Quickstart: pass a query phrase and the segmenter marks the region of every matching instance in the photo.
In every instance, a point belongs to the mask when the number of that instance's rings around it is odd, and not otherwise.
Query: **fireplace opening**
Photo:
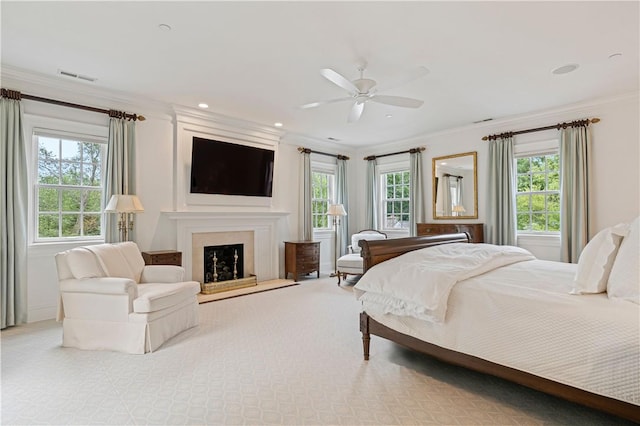
[[[204,246],[204,282],[207,283],[234,280],[244,277],[244,255],[243,244],[230,244],[228,245]]]

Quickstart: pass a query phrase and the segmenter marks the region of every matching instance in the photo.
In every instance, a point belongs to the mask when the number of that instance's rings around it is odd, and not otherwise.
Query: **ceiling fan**
[[[363,112],[365,103],[371,101],[383,104],[407,108],[418,108],[425,103],[421,100],[406,97],[385,95],[377,94],[380,92],[394,88],[407,83],[423,76],[429,72],[428,69],[422,66],[404,73],[396,77],[385,85],[377,86],[376,80],[368,79],[363,77],[365,66],[363,65],[358,67],[360,74],[360,78],[351,81],[342,75],[329,68],[321,69],[320,73],[325,78],[348,92],[349,96],[330,100],[313,102],[301,106],[302,110],[316,107],[327,104],[345,101],[354,101],[347,120],[351,123],[359,120]]]

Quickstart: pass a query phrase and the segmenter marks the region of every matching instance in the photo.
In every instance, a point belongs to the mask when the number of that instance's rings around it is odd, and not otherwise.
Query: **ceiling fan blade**
[[[298,108],[305,109],[314,108],[322,105],[339,102],[344,101],[351,100],[354,98],[352,97],[343,97],[345,98],[340,98],[322,101],[319,101],[310,103],[303,105],[302,105]]]
[[[395,106],[409,108],[418,108],[423,105],[424,101],[416,99],[404,97],[396,96],[376,95],[369,98],[369,100],[379,103]]]
[[[428,74],[429,70],[424,66],[420,66],[420,67],[407,71],[396,76],[382,85],[378,86],[377,90],[378,92],[391,89],[408,83],[412,81],[422,77]]]
[[[350,124],[359,120],[362,114],[364,107],[364,102],[356,101],[358,102],[355,102],[349,114],[348,121]]]
[[[328,69],[321,69],[320,73],[324,77],[335,84],[353,94],[357,94],[358,90],[356,86],[350,81],[342,75],[331,69],[327,68]]]

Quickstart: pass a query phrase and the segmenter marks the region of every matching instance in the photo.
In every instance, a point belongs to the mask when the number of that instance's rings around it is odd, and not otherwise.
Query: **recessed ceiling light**
[[[393,117],[393,115],[392,114],[388,114],[384,117],[388,118],[388,119]]]
[[[198,107],[205,109],[209,107],[208,104],[204,103],[200,103],[199,102]]]
[[[166,24],[160,24],[159,23],[158,28],[163,31],[167,31],[167,32],[172,30],[172,27],[170,25]]]
[[[448,164],[446,163],[448,162],[442,162],[439,164],[444,165]]]
[[[274,123],[274,126],[277,127],[282,127],[283,125],[283,123],[279,122]]]
[[[568,64],[563,66],[556,68],[552,71],[553,74],[560,75],[569,73],[574,71],[580,66],[577,64]]]

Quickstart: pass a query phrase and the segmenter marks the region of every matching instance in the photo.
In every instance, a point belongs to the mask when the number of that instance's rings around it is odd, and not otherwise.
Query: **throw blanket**
[[[513,263],[536,259],[531,253],[519,247],[481,244],[453,243],[426,248],[410,252],[376,265],[365,273],[354,288],[357,300],[366,300],[383,306],[384,312],[404,316],[410,316],[433,322],[444,322],[448,297],[453,286],[458,282]]]

